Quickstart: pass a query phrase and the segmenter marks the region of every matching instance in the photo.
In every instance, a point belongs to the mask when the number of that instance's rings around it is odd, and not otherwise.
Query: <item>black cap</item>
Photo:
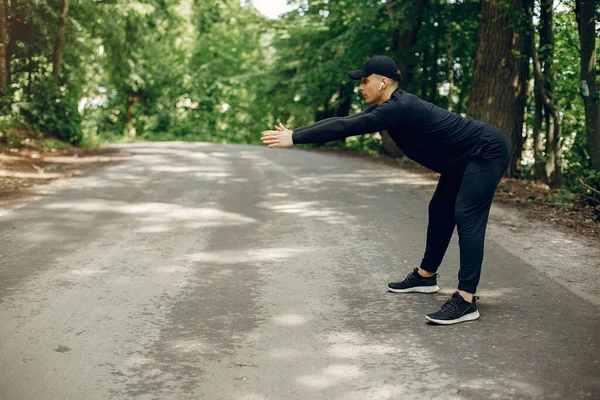
[[[369,59],[362,65],[361,69],[348,72],[348,74],[352,79],[357,80],[370,76],[372,74],[377,74],[398,81],[400,76],[400,72],[397,67],[396,63],[390,58],[386,56],[374,56]]]

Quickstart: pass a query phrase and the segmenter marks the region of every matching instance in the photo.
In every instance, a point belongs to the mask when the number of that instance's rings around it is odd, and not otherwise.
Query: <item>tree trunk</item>
[[[7,86],[9,89],[12,82],[12,62],[13,56],[18,53],[18,43],[33,43],[32,24],[30,23],[25,23],[26,17],[26,11],[15,6],[15,0],[6,0],[7,32],[8,38],[8,42],[6,50]],[[29,56],[25,53],[21,58],[21,69],[23,60]]]
[[[388,13],[392,26],[393,50],[398,56],[397,61],[400,65],[401,74],[399,84],[402,89],[407,89],[408,85],[413,81],[418,58],[413,50],[416,43],[418,34],[423,17],[423,13],[428,3],[428,0],[399,0],[397,1],[387,1],[387,7]]]
[[[33,62],[33,56],[30,54],[28,57],[27,73],[28,75],[27,84],[25,92],[28,99],[31,99],[33,96],[32,90],[33,80],[34,65]]]
[[[7,68],[6,64],[7,58],[6,59],[7,36],[7,22],[8,20],[7,15],[6,0],[0,0],[0,97],[6,93],[7,83]]]
[[[546,166],[546,176],[551,187],[558,188],[564,186],[562,168],[562,143],[561,120],[560,115],[554,103],[551,93],[546,86],[541,64],[538,52],[535,47],[535,41],[532,34],[529,41],[529,51],[532,55],[535,78],[537,85],[537,89],[543,103],[546,116],[546,130],[547,134],[546,143],[546,155],[547,159]],[[529,7],[528,12],[528,17],[532,18],[533,14],[533,10]],[[553,23],[551,18],[543,23]],[[547,59],[547,64],[551,63],[553,59]],[[543,40],[548,43],[548,36]],[[553,70],[549,68],[550,74]],[[546,50],[552,47],[550,45]]]
[[[540,15],[540,48],[538,53],[539,65],[534,65],[534,68],[540,68],[542,73],[542,84],[545,90],[539,94],[541,94],[544,106],[546,133],[547,153],[547,160],[546,169],[549,185],[554,188],[558,188],[563,186],[563,174],[562,161],[563,159],[562,148],[561,125],[560,116],[557,121],[555,116],[559,115],[554,103],[554,73],[553,69],[554,51],[553,10],[553,0],[541,0],[540,3],[541,10]],[[535,48],[532,48],[532,55],[534,55]]]
[[[458,90],[457,96],[458,98],[458,100],[456,104],[456,108],[453,112],[457,113],[462,115],[464,106],[463,103],[464,93],[463,95],[463,90]]]
[[[522,136],[528,76],[528,58],[525,54],[526,37],[516,31],[515,25],[524,11],[523,2],[519,0],[483,0],[472,87],[467,108],[467,114],[474,118],[498,127],[508,135],[512,144],[512,157],[507,172],[508,176],[517,177],[519,173],[523,141]]]
[[[447,56],[447,78],[449,86],[448,89],[448,95],[447,110],[452,112],[453,108],[453,92],[454,82],[453,55],[452,27],[449,21],[446,25]],[[446,0],[446,8],[447,10],[450,4],[450,0]]]
[[[126,134],[131,137],[135,137],[136,135],[136,130],[135,126],[133,122],[132,108],[134,104],[138,101],[138,97],[136,95],[130,94],[129,94],[127,98],[127,109],[126,113],[127,117]]]
[[[421,78],[420,97],[425,100],[428,98],[427,91],[428,86],[427,83],[427,79],[429,75],[428,71],[428,67],[430,63],[429,59],[429,55],[430,51],[429,45],[426,45],[421,52],[420,63],[422,66]]]
[[[532,139],[533,143],[534,165],[534,176],[536,180],[541,180],[546,183],[548,183],[545,167],[546,163],[543,137],[541,133],[544,116],[543,111],[543,100],[538,87],[539,83],[537,82],[537,78],[534,78],[534,101],[535,107]]]
[[[61,58],[61,51],[64,34],[64,32],[69,3],[69,0],[63,0],[62,8],[59,19],[58,30],[56,38],[54,53],[53,74],[54,79],[58,79],[58,75],[60,70]]]
[[[585,113],[585,127],[588,151],[592,168],[600,170],[600,106],[598,89],[596,75],[596,46],[595,41],[596,37],[595,26],[595,4],[594,0],[576,0],[576,14],[579,28],[579,32],[581,53],[581,93],[583,98]]]
[[[340,87],[339,91],[332,96],[328,102],[323,105],[323,112],[316,106],[315,113],[315,122],[325,119],[335,117],[343,117],[348,116],[351,106],[354,93],[354,85],[348,83]]]
[[[7,6],[7,12],[8,32],[9,38],[6,49],[6,55],[5,60],[6,71],[7,87],[10,87],[12,80],[12,74],[11,63],[13,55],[16,53],[16,42],[13,37],[11,33],[14,28],[12,27],[13,23],[12,18],[13,18],[10,13],[10,7]]]
[[[338,102],[338,106],[335,111],[335,115],[333,116],[339,117],[343,117],[348,116],[351,106],[352,102],[352,98],[354,94],[354,84],[345,84],[340,88]]]
[[[553,188],[560,188],[564,186],[562,166],[562,153],[561,149],[562,145],[562,141],[561,134],[562,134],[560,118],[556,118],[551,114],[546,114],[547,132],[547,153],[546,174],[548,178],[549,185]]]
[[[440,39],[440,27],[435,27],[437,33],[435,40],[433,52],[433,57],[432,59],[433,63],[431,71],[431,77],[430,88],[429,101],[435,104],[437,99],[438,89],[437,90],[438,66],[439,53],[440,45],[439,47]]]

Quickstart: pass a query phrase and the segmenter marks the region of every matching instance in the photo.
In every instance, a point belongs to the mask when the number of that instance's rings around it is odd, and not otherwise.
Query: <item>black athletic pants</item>
[[[437,187],[429,205],[429,219],[425,254],[420,267],[428,272],[436,272],[443,259],[455,227],[458,231],[460,252],[459,289],[471,293],[475,293],[479,282],[483,258],[485,233],[490,209],[497,186],[508,165],[510,158],[510,143],[503,131],[491,126],[485,126],[480,143],[475,150],[461,165],[441,175]]]

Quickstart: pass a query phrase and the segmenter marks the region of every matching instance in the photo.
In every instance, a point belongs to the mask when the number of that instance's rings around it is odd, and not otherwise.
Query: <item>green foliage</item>
[[[2,139],[0,142],[10,148],[20,148],[24,147],[24,145],[22,141],[22,138],[12,132],[7,132],[2,135],[1,139]]]
[[[353,150],[360,151],[364,152],[368,154],[380,154],[382,151],[382,142],[381,137],[377,134],[372,135],[364,135],[351,137],[346,139],[344,147]]]
[[[30,101],[17,103],[12,105],[18,108],[25,121],[28,125],[57,138],[62,141],[74,144],[79,143],[82,137],[81,124],[82,119],[77,109],[77,99],[64,93],[52,80],[48,79],[36,83],[35,91],[40,95],[32,97]]]
[[[600,190],[600,171],[591,169],[587,149],[585,130],[585,113],[579,92],[580,88],[580,67],[577,24],[573,10],[556,12],[554,19],[554,28],[555,38],[553,68],[555,73],[554,90],[554,101],[562,117],[562,137],[565,150],[563,154],[565,171],[564,175],[566,190],[594,196],[592,192],[582,186],[582,181],[596,190]],[[534,95],[529,98],[528,112],[526,116],[526,123],[531,126],[534,119]],[[533,165],[524,165],[522,171],[523,178],[532,179],[533,175]],[[542,48],[538,50],[542,54],[549,49]]]
[[[393,44],[385,4],[379,1],[368,0],[361,2],[344,2],[312,1],[308,7],[304,5],[296,12],[290,13],[282,22],[275,27],[273,45],[275,56],[272,63],[273,79],[267,80],[264,89],[264,97],[270,100],[269,108],[274,115],[280,115],[283,120],[294,126],[304,125],[322,117],[334,116],[347,101],[364,108],[363,100],[352,91],[357,84],[346,75],[346,71],[357,68],[369,57],[375,54],[393,55],[391,51]]]
[[[102,141],[165,140],[198,140],[225,143],[260,143],[260,132],[282,122],[292,129],[322,118],[352,114],[366,107],[346,73],[374,54],[386,54],[402,64],[410,58],[415,64],[415,77],[405,89],[445,109],[448,105],[447,27],[451,29],[454,80],[452,106],[454,112],[464,113],[472,83],[473,63],[479,26],[480,0],[463,0],[446,4],[446,0],[430,0],[418,21],[414,21],[414,1],[291,0],[297,9],[276,20],[268,20],[253,8],[250,1],[228,0],[71,0],[63,45],[61,70],[57,80],[50,77],[61,0],[11,1],[7,49],[11,63],[10,85],[0,105],[0,140],[17,146],[23,139],[9,131],[40,131],[47,137],[83,146],[98,146]],[[600,188],[598,173],[590,168],[584,134],[583,104],[580,97],[578,33],[573,11],[561,9],[555,13],[554,69],[556,73],[554,100],[562,116],[567,188],[595,197],[582,183],[596,189]],[[326,145],[374,153],[382,151],[379,135],[365,135]],[[415,42],[408,52],[398,52],[398,36],[407,32],[416,22],[421,26]],[[533,95],[529,98],[527,125],[533,121]],[[530,28],[521,12],[512,24]],[[531,177],[531,165],[523,167],[524,177]],[[498,4],[511,12],[503,0]]]
[[[368,135],[364,135],[349,137],[344,140],[334,141],[323,144],[316,144],[302,145],[307,148],[316,148],[323,147],[327,148],[344,149],[362,152],[368,154],[382,154],[382,141],[380,135],[376,134],[370,134]]]
[[[560,206],[567,207],[573,207],[577,198],[576,194],[572,192],[567,189],[561,189],[554,193],[550,197],[550,201],[555,204]]]
[[[51,149],[57,149],[57,150],[70,148],[71,144],[69,142],[65,142],[60,140],[52,139],[48,139],[44,141],[44,146]],[[50,169],[45,169],[48,170]]]
[[[453,111],[459,113],[465,112],[472,79],[473,59],[476,50],[480,7],[480,2],[468,0],[447,5],[444,1],[435,1],[425,10],[424,25],[420,31],[415,49],[419,55],[418,73],[409,90],[423,98],[443,108],[447,108],[448,103],[447,92],[448,73],[447,60],[447,24],[451,30],[454,79]],[[446,89],[441,91],[442,86]]]
[[[580,165],[574,166],[567,170],[565,176],[567,183],[567,188],[572,192],[581,194],[584,199],[584,203],[594,206],[600,205],[600,170],[593,169],[588,166],[583,166]]]

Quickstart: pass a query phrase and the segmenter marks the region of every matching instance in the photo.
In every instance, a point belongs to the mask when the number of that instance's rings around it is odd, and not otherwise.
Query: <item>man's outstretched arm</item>
[[[291,147],[295,144],[322,143],[342,139],[346,137],[381,131],[386,129],[386,124],[383,120],[371,113],[363,113],[365,112],[348,117],[343,117],[331,118],[293,131],[286,129],[281,125],[275,130],[262,132],[262,142],[274,148],[278,147],[281,148]]]
[[[313,128],[329,122],[336,119],[338,119],[341,117],[332,117],[324,119],[323,119],[312,124],[306,126],[293,129],[294,133],[298,133],[304,130],[311,129]],[[359,118],[365,115],[366,113],[365,111],[361,111],[361,112],[354,114],[350,116],[342,117],[343,118],[347,120],[350,119]]]

